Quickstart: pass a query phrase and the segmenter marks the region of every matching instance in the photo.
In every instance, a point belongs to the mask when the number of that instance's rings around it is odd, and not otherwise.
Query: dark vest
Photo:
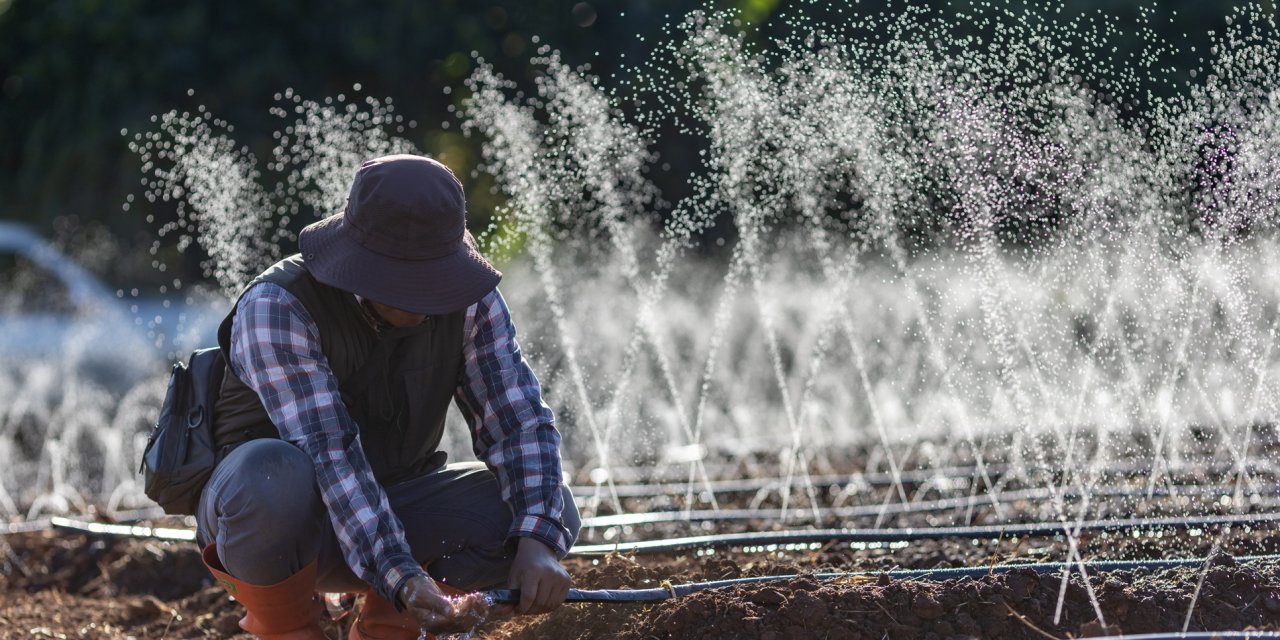
[[[296,255],[281,261],[256,278],[246,289],[264,281],[277,284],[298,298],[318,327],[322,351],[339,385],[342,401],[359,428],[360,442],[377,480],[386,486],[444,465],[446,453],[437,451],[443,432],[447,410],[461,378],[463,363],[462,347],[465,310],[446,315],[429,317],[422,325],[409,329],[387,328],[375,330],[366,311],[351,294],[316,281],[306,269],[301,257]],[[214,411],[216,447],[223,453],[250,439],[280,436],[256,393],[228,370]],[[231,328],[235,306],[219,326],[219,344],[228,362]]]

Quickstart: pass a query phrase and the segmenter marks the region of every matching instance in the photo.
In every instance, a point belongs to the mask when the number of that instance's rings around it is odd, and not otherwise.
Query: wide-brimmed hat
[[[502,275],[481,255],[465,225],[465,201],[462,184],[448,168],[433,159],[410,155],[390,155],[366,161],[356,173],[344,211],[303,228],[298,241],[306,268],[320,282],[405,311],[433,315],[457,312],[477,302],[497,286]]]

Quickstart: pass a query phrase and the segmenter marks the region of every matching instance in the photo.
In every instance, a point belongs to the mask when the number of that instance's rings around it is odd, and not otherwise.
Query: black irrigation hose
[[[1055,536],[1063,533],[1063,526],[1077,527],[1076,523],[1043,522],[961,527],[884,528],[880,529],[829,529],[733,533],[633,542],[590,545],[575,545],[570,551],[571,556],[588,556],[612,553],[647,554],[738,546],[761,547],[839,542],[884,543],[955,538],[968,539],[987,539],[997,537]],[[1194,517],[1142,518],[1084,521],[1078,525],[1080,531],[1111,532],[1142,530],[1183,530],[1229,526],[1247,527],[1280,523],[1280,513]],[[91,535],[155,539],[179,542],[195,540],[195,532],[190,529],[87,522],[54,516],[45,528],[74,531]]]
[[[13,534],[38,532],[60,527],[55,521],[67,523],[72,522],[79,522],[86,525],[90,523],[53,516],[13,523],[0,524],[0,536]],[[166,514],[158,507],[123,511],[113,511],[106,514],[118,524],[122,524],[161,517]]]
[[[649,484],[662,483],[685,484],[688,475],[687,462],[676,461],[641,466],[611,465],[607,471],[617,484]],[[1165,458],[1161,466],[1171,471],[1201,469],[1208,465],[1208,469],[1233,470],[1240,464],[1235,461],[1219,458],[1201,461],[1191,460],[1172,460]],[[708,474],[717,477],[735,476],[754,467],[740,463],[719,462],[703,462]],[[1140,462],[1129,460],[1117,460],[1101,464],[1098,470],[1114,472],[1129,470],[1140,472],[1151,471],[1152,465],[1148,462]],[[1279,470],[1280,466],[1266,456],[1246,458],[1242,463],[1253,470]],[[1022,465],[1031,471],[1054,470],[1061,471],[1061,467],[1046,467],[1034,461],[1026,461]],[[957,464],[941,468],[951,468],[964,472],[976,472],[977,463]],[[989,471],[1011,465],[1006,462],[988,461],[985,465]],[[870,472],[867,477],[879,474],[891,481],[889,472]],[[768,465],[755,464],[755,469]],[[902,473],[911,473],[905,468]],[[973,474],[965,473],[966,477]]]
[[[816,509],[795,506],[784,513],[782,509],[743,509],[651,511],[588,517],[582,519],[582,529],[588,529],[666,523],[711,522],[762,519],[790,519],[794,521],[810,521]],[[980,494],[970,497],[944,498],[907,503],[868,504],[843,507],[821,507],[816,510],[818,516],[840,518],[873,517],[954,510],[973,506],[982,507],[992,504],[990,495]],[[1151,494],[1162,497],[1184,496],[1225,495],[1226,489],[1220,486],[1186,485],[1171,487],[1156,487]],[[1031,500],[1043,501],[1052,498],[1052,493],[1047,489],[1038,488],[1002,492],[994,501],[1002,505]],[[1089,497],[1145,498],[1147,491],[1140,487],[1117,485],[1097,488],[1088,492]],[[1280,494],[1280,485],[1266,485],[1260,490],[1267,495]],[[1076,488],[1066,488],[1058,493],[1067,498],[1081,497]]]
[[[1096,637],[1092,640],[1242,640],[1272,638],[1280,638],[1280,632],[1274,631],[1200,631],[1196,632],[1172,632],[1126,635]]]
[[[570,589],[566,602],[579,603],[655,602],[687,596],[701,591],[738,585],[746,585],[787,581],[807,576],[820,581],[863,580],[886,575],[891,579],[940,581],[964,578],[978,578],[993,574],[1003,574],[1015,570],[1030,570],[1040,573],[1052,573],[1075,569],[1080,563],[1041,563],[997,565],[988,567],[969,567],[877,572],[845,572],[764,576],[675,585],[644,589],[615,589],[593,590]],[[1090,572],[1104,572],[1126,570],[1146,570],[1151,571],[1204,566],[1206,560],[1202,558],[1128,561],[1091,561],[1082,563]],[[513,604],[519,602],[519,590],[500,589],[484,592],[494,604]],[[1260,555],[1235,558],[1238,563],[1280,561],[1280,555]]]
[[[46,530],[52,528],[51,519],[47,518],[42,519],[19,522],[0,525],[0,535],[7,535],[25,533],[32,533]]]
[[[592,497],[599,491],[607,491],[621,498],[653,497],[686,493],[692,485],[694,492],[704,491],[708,485],[713,493],[753,492],[783,486],[788,480],[779,477],[749,478],[686,482],[660,481],[660,482],[616,484],[608,490],[605,484],[580,484],[572,487],[573,495],[581,498]],[[969,481],[979,476],[977,465],[943,467],[935,469],[902,471],[898,478],[905,484],[919,484],[931,481]],[[893,485],[894,475],[885,472],[818,475],[811,477],[809,483],[801,483],[797,476],[791,484],[826,488],[860,482],[874,487]],[[1195,471],[1210,473],[1232,472],[1238,465],[1225,461],[1209,465],[1189,463],[1170,464],[1167,469],[1173,473]],[[1098,471],[1104,474],[1124,473],[1128,474],[1151,473],[1152,467],[1146,464],[1120,463],[1102,466]],[[1280,473],[1280,468],[1269,460],[1255,459],[1243,463],[1250,473]],[[992,479],[1000,478],[1011,470],[1013,465],[1003,463],[986,465],[986,471]],[[1029,473],[1046,472],[1060,473],[1063,469],[1029,465],[1025,468]]]
[[[991,524],[978,526],[860,529],[826,529],[732,533],[631,542],[578,545],[571,550],[571,555],[601,555],[614,552],[644,554],[716,547],[742,546],[798,545],[832,542],[879,543],[952,538],[977,538],[1056,535],[1062,532],[1063,522]],[[1280,513],[1189,517],[1141,518],[1083,521],[1078,527],[1083,531],[1117,531],[1139,529],[1181,530],[1225,526],[1248,526],[1270,524],[1280,521]],[[90,522],[61,517],[53,517],[45,520],[7,525],[8,530],[0,530],[0,535],[58,529],[98,535],[180,541],[193,541],[196,533],[190,529]],[[755,510],[753,517],[768,518],[770,511]]]
[[[753,547],[815,544],[837,542],[883,543],[954,538],[967,539],[986,539],[1000,537],[1049,536],[1062,534],[1064,526],[1077,527],[1073,522],[1045,522],[979,526],[865,529],[831,529],[730,533],[612,544],[576,545],[570,553],[577,556],[602,555],[610,553],[643,554],[685,551],[694,549],[745,546]],[[1194,517],[1141,518],[1084,521],[1078,525],[1081,531],[1106,532],[1141,530],[1182,530],[1229,526],[1271,525],[1280,522],[1280,513]]]
[[[194,530],[183,528],[149,527],[136,525],[87,522],[58,517],[50,518],[51,528],[75,531],[91,535],[155,539],[178,542],[195,541],[196,534]]]
[[[754,519],[783,519],[785,515],[797,520],[807,519],[813,513],[813,509],[793,508],[784,515],[780,509],[738,509],[640,512],[588,517],[582,519],[582,529],[677,522],[709,522]],[[868,517],[952,510],[969,506],[985,506],[991,503],[991,498],[982,494],[971,497],[947,498],[909,503],[891,503],[887,505],[857,505],[845,507],[822,507],[817,510],[820,516],[844,518]],[[0,525],[0,535],[36,532],[54,528],[82,528],[89,523],[65,518],[54,517]],[[1003,492],[997,499],[1001,505],[1026,500],[1042,500],[1051,496],[1046,488]],[[1138,487],[1102,487],[1089,494],[1094,497],[1136,497],[1146,492]],[[157,508],[115,513],[116,521],[123,523],[157,517],[164,514]],[[1180,495],[1212,494],[1221,491],[1221,487],[1206,487],[1201,484],[1176,487]],[[1153,494],[1163,496],[1172,494],[1167,487],[1157,487]],[[1064,490],[1063,495],[1069,497],[1077,495],[1071,490]],[[1280,487],[1267,487],[1275,492],[1280,493]]]
[[[900,476],[905,481],[916,483],[941,480],[970,480],[978,474],[976,466],[954,466],[928,470],[903,471]],[[665,482],[661,483],[614,485],[620,497],[654,497],[686,492],[690,483]],[[830,487],[861,481],[872,486],[892,484],[892,475],[885,472],[872,473],[815,476],[810,479],[815,487]],[[786,482],[784,478],[747,478],[711,481],[714,492],[732,492],[755,491],[773,488]],[[33,520],[0,524],[0,535],[34,532],[55,528],[50,517]],[[160,517],[165,514],[159,507],[153,507],[126,511],[107,512],[118,524]],[[1171,471],[1198,471],[1217,473],[1233,470],[1237,465],[1229,461],[1214,464],[1174,463],[1167,468]],[[1120,463],[1102,466],[1102,473],[1144,473],[1152,471],[1149,465]],[[954,507],[953,503],[970,504],[971,498],[956,498],[916,503],[927,506],[920,511],[943,510]],[[1256,459],[1245,461],[1246,468],[1253,473],[1280,473],[1280,466],[1265,460]],[[591,497],[602,485],[574,485],[571,489],[576,497]],[[630,514],[585,518],[586,527],[615,526],[602,519],[626,517]],[[986,467],[992,478],[999,477],[1012,466],[1007,464],[991,464]],[[1014,495],[1010,500],[1043,498],[1045,489],[1032,489],[1034,496]],[[1027,471],[1062,471],[1054,468],[1029,465]],[[972,500],[976,505],[989,504],[991,499],[977,495]],[[1124,493],[1137,495],[1138,489],[1128,488]],[[874,513],[853,515],[880,515],[878,505]],[[701,484],[694,482],[695,489],[701,490]],[[891,508],[887,513],[902,513]],[[810,511],[797,509],[796,513],[806,513]],[[683,517],[683,512],[656,512],[661,513],[678,513]],[[709,513],[695,510],[694,514]],[[1158,488],[1156,493],[1166,495]],[[731,516],[723,519],[737,519]],[[940,506],[928,507],[936,503]],[[1010,495],[1018,492],[1005,492]]]
[[[1061,534],[1064,526],[1078,527],[1075,523],[1043,522],[960,527],[885,528],[881,529],[829,529],[718,534],[635,542],[574,546],[568,554],[572,556],[588,556],[618,553],[639,555],[737,546],[752,547],[769,547],[840,542],[883,543],[954,538],[977,539],[998,537],[1049,536]],[[1142,530],[1183,530],[1229,526],[1249,527],[1280,522],[1280,513],[1166,518],[1142,518],[1084,521],[1078,525],[1080,531],[1107,532]],[[30,531],[50,529],[67,530],[90,535],[154,539],[176,542],[189,542],[196,538],[192,529],[88,522],[53,516],[44,526]]]
[[[572,489],[574,497],[591,497],[599,490],[615,494],[620,498],[633,497],[653,497],[685,493],[691,485],[695,492],[705,491],[709,484],[712,493],[752,492],[784,485],[788,480],[780,477],[753,477],[746,478],[685,482],[664,481],[660,482],[616,484],[609,490],[604,483],[575,485]],[[845,485],[858,480],[872,486],[890,486],[894,481],[892,474],[885,472],[866,473],[825,474],[811,477],[809,483],[802,483],[799,475],[793,480],[793,484],[822,488]],[[970,480],[978,474],[977,466],[954,466],[928,470],[916,470],[902,471],[898,477],[904,484],[917,484],[933,480]],[[987,465],[987,471],[993,478],[998,477],[1007,471],[1008,465]]]

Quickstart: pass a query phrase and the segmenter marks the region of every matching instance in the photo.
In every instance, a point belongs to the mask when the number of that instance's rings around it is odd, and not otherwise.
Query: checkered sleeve
[[[538,381],[521,354],[507,306],[497,289],[467,310],[464,328],[464,369],[455,399],[471,430],[475,454],[496,472],[503,497],[513,508],[514,517],[509,536],[536,538],[561,555],[567,552],[570,539],[562,521],[560,438],[551,409],[543,402]]]
[[[377,483],[359,442],[358,428],[341,401],[338,384],[321,349],[317,327],[300,301],[280,286],[262,282],[249,289],[238,303],[232,326],[230,364],[235,375],[256,391],[282,438],[308,453],[315,464],[317,481],[345,559],[355,574],[392,601],[403,582],[424,572],[409,552],[401,522],[392,513],[384,491]]]

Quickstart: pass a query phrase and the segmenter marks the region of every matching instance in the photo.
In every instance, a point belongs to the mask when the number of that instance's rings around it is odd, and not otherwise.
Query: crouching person
[[[463,186],[445,166],[423,157],[400,155],[368,160],[356,173],[345,211],[304,228],[299,238],[300,254],[279,262],[249,284],[220,328],[219,344],[229,366],[215,410],[215,439],[221,458],[201,496],[197,516],[203,558],[217,579],[248,610],[240,626],[261,638],[321,639],[319,592],[364,592],[366,597],[354,623],[351,638],[417,638],[420,630],[445,630],[458,621],[446,594],[506,585],[522,590],[518,613],[546,612],[563,603],[571,582],[560,562],[576,538],[581,521],[561,477],[559,437],[534,375],[521,356],[507,308],[496,287],[501,275],[479,254],[466,228]],[[477,464],[446,464],[446,453],[438,450],[450,401],[456,403],[470,427]]]

